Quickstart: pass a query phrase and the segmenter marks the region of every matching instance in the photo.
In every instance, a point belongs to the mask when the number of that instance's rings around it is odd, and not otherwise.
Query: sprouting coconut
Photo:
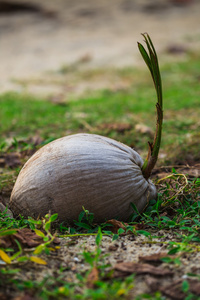
[[[160,146],[161,138],[163,114],[162,109],[162,87],[157,55],[152,42],[148,34],[143,34],[148,50],[146,51],[142,44],[138,43],[139,50],[150,71],[155,87],[157,95],[157,124],[156,131],[153,143],[149,143],[149,150],[148,155],[144,162],[138,153],[131,148],[119,142],[109,138],[98,135],[90,134],[77,134],[64,137],[56,140],[43,147],[34,154],[25,164],[21,170],[17,179],[11,195],[10,204],[11,210],[16,214],[20,214],[25,216],[42,217],[50,211],[52,214],[57,213],[60,221],[66,221],[70,223],[77,219],[83,207],[93,213],[95,222],[102,222],[108,219],[117,218],[124,221],[128,220],[132,212],[131,203],[135,205],[140,213],[151,199],[156,199],[157,194],[155,186],[149,178],[157,160]]]

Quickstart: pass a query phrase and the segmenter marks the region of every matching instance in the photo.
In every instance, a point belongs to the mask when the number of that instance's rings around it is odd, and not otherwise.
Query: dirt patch
[[[56,71],[65,66],[70,66],[74,67],[74,63],[79,62],[84,57],[91,57],[81,67],[86,68],[98,68],[132,66],[143,64],[138,51],[136,42],[141,39],[140,33],[148,31],[152,38],[158,51],[172,51],[171,58],[179,56],[184,57],[189,50],[200,49],[200,30],[199,26],[200,10],[200,4],[198,0],[179,1],[159,0],[151,2],[147,0],[121,0],[96,2],[92,0],[80,1],[61,0],[57,1],[49,0],[40,1],[36,0],[28,1],[23,0],[19,1],[1,1],[0,28],[1,59],[0,82],[0,92],[10,90],[25,91],[43,94],[67,93],[66,87],[73,85],[70,79],[64,84],[55,84],[48,71]],[[50,83],[44,83],[44,79],[50,77]],[[91,81],[90,89],[96,84]],[[107,82],[102,78],[105,87]],[[28,78],[30,83],[25,83]],[[39,84],[42,79],[44,84]]]
[[[135,299],[136,295],[147,293],[151,295],[156,291],[160,291],[163,295],[169,296],[165,299],[185,299],[185,294],[183,293],[181,284],[187,277],[187,273],[192,273],[199,274],[200,269],[195,265],[199,258],[198,253],[194,254],[185,254],[179,257],[181,262],[180,265],[166,263],[162,261],[162,257],[170,257],[174,258],[176,256],[169,256],[166,251],[168,242],[178,240],[172,231],[161,230],[155,233],[159,237],[151,241],[143,236],[126,235],[121,237],[116,241],[112,241],[112,238],[104,236],[102,241],[101,250],[101,258],[100,264],[109,265],[106,269],[104,280],[121,278],[124,279],[131,274],[135,273],[134,286],[128,299]],[[77,290],[80,289],[79,282],[75,274],[80,274],[91,279],[90,273],[86,273],[90,270],[90,265],[84,261],[83,251],[90,253],[94,252],[96,248],[94,235],[86,237],[79,237],[63,238],[60,245],[57,250],[53,250],[48,254],[39,256],[48,263],[44,266],[36,265],[30,262],[15,264],[15,267],[19,267],[24,271],[16,274],[15,278],[19,280],[39,282],[53,278],[55,279],[61,276],[60,270],[62,270],[62,281],[57,281],[57,287],[62,286],[62,282],[68,283],[73,282],[77,282]],[[16,292],[10,284],[10,287],[7,286],[1,287],[1,292],[13,299],[12,296],[22,296],[23,292]],[[193,280],[191,286],[193,288],[192,292],[199,296],[199,283]],[[95,288],[95,281],[92,286],[92,280],[87,281],[91,288]],[[180,298],[174,297],[176,291]],[[98,278],[98,270],[94,275]],[[31,290],[25,292],[31,294]],[[66,299],[60,295],[60,299]],[[144,261],[146,257],[148,261]],[[173,286],[173,291],[170,292]],[[112,274],[107,277],[109,273]]]

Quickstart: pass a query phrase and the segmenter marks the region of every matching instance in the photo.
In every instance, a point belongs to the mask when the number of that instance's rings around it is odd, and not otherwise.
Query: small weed
[[[46,215],[44,219],[36,221],[30,218],[29,223],[34,230],[37,235],[43,238],[44,243],[42,243],[35,248],[33,252],[33,256],[26,255],[23,250],[18,240],[16,239],[15,238],[15,243],[16,243],[18,247],[18,251],[11,256],[8,256],[8,255],[4,249],[0,249],[0,256],[2,260],[6,263],[10,264],[13,262],[22,262],[31,261],[40,264],[45,264],[47,263],[36,255],[40,255],[43,251],[47,254],[49,254],[50,250],[49,251],[49,246],[53,241],[55,237],[52,235],[50,231],[51,227],[51,223],[55,221],[59,215],[55,214],[51,216],[47,215]],[[0,232],[0,236],[8,236],[13,234],[17,232],[15,229],[10,229],[6,230],[1,228]],[[40,230],[35,228],[35,225],[39,226],[42,225],[43,232]]]
[[[142,294],[135,297],[135,300],[142,300],[146,299],[157,300],[163,300],[167,299],[163,296],[162,296],[160,292],[156,292],[156,293],[153,294],[155,295],[147,294]]]
[[[93,223],[94,218],[94,214],[89,212],[88,210],[83,207],[83,211],[79,214],[78,221],[74,221],[74,224],[78,227],[77,230],[79,231],[81,229],[87,229],[89,234],[90,233],[94,232],[98,229],[97,228]]]

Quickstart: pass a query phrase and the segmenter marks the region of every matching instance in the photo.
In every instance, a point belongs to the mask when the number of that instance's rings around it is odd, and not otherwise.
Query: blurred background
[[[148,32],[153,42],[158,54],[163,82],[164,102],[164,121],[162,142],[158,165],[199,165],[200,110],[200,0],[103,0],[99,1],[91,0],[28,0],[0,0],[0,118],[1,122],[0,135],[0,145],[2,161],[0,166],[9,167],[21,166],[36,149],[54,139],[79,132],[96,133],[116,139],[134,148],[145,158],[148,149],[147,142],[153,139],[156,121],[155,106],[156,100],[154,88],[149,73],[138,50],[137,41],[144,42],[141,33]],[[195,167],[195,172],[200,173],[200,168]]]
[[[143,40],[139,33],[147,32],[149,33],[162,59],[168,54],[167,61],[171,60],[184,59],[188,52],[200,49],[200,0],[117,0],[109,1],[103,0],[99,1],[89,0],[42,0],[19,0],[5,0],[0,2],[0,93],[10,90],[25,91],[42,94],[63,93],[67,94],[80,93],[86,89],[96,89],[110,85],[110,81],[102,78],[97,82],[92,82],[92,86],[88,83],[80,83],[75,86],[72,80],[58,85],[58,78],[54,72],[60,71],[65,73],[76,68],[92,68],[137,66],[143,64],[135,42]]]
[[[141,33],[148,32],[154,44],[158,55],[163,83],[164,103],[164,117],[162,143],[157,164],[152,175],[163,177],[174,168],[179,172],[194,177],[200,176],[199,146],[200,132],[200,0],[194,0],[83,0],[4,0],[0,2],[0,166],[0,199],[4,204],[8,202],[13,185],[22,166],[37,149],[57,138],[80,132],[94,133],[113,138],[132,147],[145,159],[149,147],[147,142],[153,140],[156,124],[156,95],[149,72],[138,50],[137,41],[144,43]]]

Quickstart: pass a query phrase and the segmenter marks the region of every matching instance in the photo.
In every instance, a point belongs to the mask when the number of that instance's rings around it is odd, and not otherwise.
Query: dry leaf
[[[166,253],[162,252],[158,253],[156,253],[151,255],[145,256],[139,256],[139,261],[149,263],[158,264],[163,263],[162,258],[170,256]]]
[[[123,272],[130,274],[134,273],[139,274],[149,274],[157,276],[172,276],[173,274],[174,273],[168,270],[155,267],[149,264],[136,263],[130,262],[121,262],[123,263],[119,263],[114,266],[114,269],[118,271]]]
[[[43,242],[43,238],[39,236],[33,231],[27,228],[24,228],[17,230],[17,233],[13,235],[17,238],[21,245],[23,245],[25,247],[35,247],[41,243]]]
[[[98,281],[99,277],[99,272],[97,268],[98,267],[93,267],[93,268],[89,274],[87,278],[87,287],[90,288],[94,288],[95,286],[96,281]]]
[[[180,279],[164,287],[161,287],[160,290],[161,292],[172,299],[178,300],[182,300],[185,299],[186,294],[182,291],[182,285],[183,281],[184,280]],[[200,281],[198,280],[187,279],[187,280],[189,284],[189,292],[193,293],[199,296],[200,296]]]
[[[110,228],[110,232],[111,231],[116,234],[118,233],[118,229],[122,228],[123,230],[127,230],[126,229],[125,225],[129,225],[127,223],[123,223],[114,219],[110,219],[112,220],[109,220],[105,223],[110,224],[113,226],[108,228]]]
[[[123,223],[117,220],[113,219],[106,221],[107,224],[111,224],[112,226],[111,228],[109,225],[109,230],[116,234],[118,233],[118,229],[123,228],[121,229],[126,230],[126,226],[130,225],[129,224],[124,222]],[[144,228],[144,224],[142,223],[138,223],[140,224],[137,224],[133,226],[135,230],[145,229]],[[124,235],[128,233],[129,234],[133,234],[133,232],[129,230],[129,231],[123,233],[120,235]]]
[[[114,245],[110,245],[108,248],[109,251],[116,251],[118,249],[119,245],[115,244]]]
[[[38,264],[42,265],[46,265],[47,263],[47,262],[40,258],[35,256],[31,256],[30,259],[32,261]]]
[[[3,261],[9,264],[11,263],[11,259],[10,258],[4,251],[0,249],[0,256]]]
[[[23,229],[18,229],[17,232],[11,235],[3,236],[0,237],[0,247],[4,248],[15,247],[17,246],[15,240],[18,240],[22,247],[35,247],[42,243],[43,242],[43,238],[39,236],[33,231],[31,229],[25,228],[21,228]]]

